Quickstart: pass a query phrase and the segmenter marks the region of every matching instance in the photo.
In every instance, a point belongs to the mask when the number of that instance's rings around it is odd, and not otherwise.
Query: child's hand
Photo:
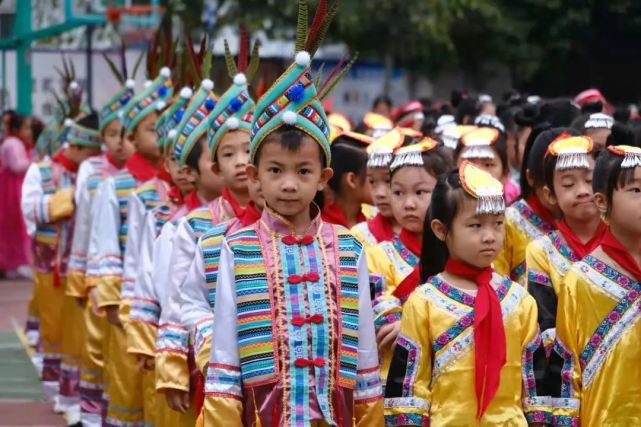
[[[122,327],[119,316],[119,306],[115,305],[111,305],[113,306],[107,306],[106,308],[107,318],[110,324],[114,326],[117,326]]]
[[[394,321],[396,322],[386,324],[380,327],[377,333],[376,339],[378,344],[378,349],[381,350],[389,347],[393,348],[400,331],[400,321]]]
[[[186,413],[190,407],[189,400],[189,392],[181,390],[173,389],[165,389],[165,395],[166,401],[168,405],[172,410],[177,411],[182,413]]]

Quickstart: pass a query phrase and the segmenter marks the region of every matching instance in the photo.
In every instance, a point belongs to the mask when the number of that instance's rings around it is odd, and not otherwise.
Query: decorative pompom
[[[163,86],[161,86],[157,91],[157,93],[159,97],[164,98],[167,94],[168,92],[167,87]]]
[[[310,65],[311,61],[311,57],[309,53],[305,51],[301,51],[296,54],[295,58],[295,62],[300,66],[304,67],[308,67]]]
[[[207,111],[212,111],[214,108],[216,104],[214,100],[210,98],[209,98],[204,102],[204,106]]]
[[[163,100],[161,100],[156,103],[156,110],[158,111],[162,111],[167,105],[165,101]]]
[[[130,89],[134,89],[135,85],[135,80],[131,79],[127,79],[125,86]]]
[[[150,87],[151,86],[153,82],[151,80],[147,80],[146,82],[145,80],[144,87],[145,89]]]
[[[230,130],[234,130],[238,128],[240,124],[238,119],[235,117],[231,117],[226,120],[226,124],[227,126]]]
[[[68,118],[66,120],[65,118],[64,125],[66,127],[71,127],[74,123],[72,119]]]
[[[235,112],[239,111],[243,104],[241,103],[243,102],[236,98],[234,98],[230,101],[229,106],[229,110],[233,112]]]
[[[204,79],[201,83],[201,87],[206,90],[209,91],[213,90],[214,86],[214,84],[212,80],[208,79]]]
[[[301,101],[303,97],[305,88],[301,82],[297,82],[296,84],[289,89],[286,95],[288,99],[289,99],[293,102],[297,103]]]
[[[173,129],[169,130],[167,137],[170,139],[174,139],[176,137],[177,133],[176,129]]]
[[[234,76],[233,81],[234,84],[239,86],[244,85],[247,83],[247,79],[245,75],[243,73],[239,73]]]
[[[70,83],[69,88],[73,91],[75,91],[79,89],[79,85],[75,80]]]
[[[119,104],[123,106],[126,105],[128,103],[131,98],[128,96],[124,96],[126,97],[121,98],[119,102],[121,103]]]
[[[180,122],[182,119],[184,114],[184,110],[182,108],[175,113],[175,116],[176,122]]]
[[[167,67],[163,67],[160,71],[160,75],[165,78],[169,78],[171,75],[171,70]]]
[[[297,119],[297,115],[295,112],[291,111],[286,111],[283,115],[283,122],[288,125],[292,125],[296,124]]]
[[[184,99],[190,99],[193,94],[193,92],[191,88],[187,87],[183,87],[180,92],[180,97]]]
[[[117,116],[121,121],[124,115],[124,112],[121,110],[120,109],[117,113]]]

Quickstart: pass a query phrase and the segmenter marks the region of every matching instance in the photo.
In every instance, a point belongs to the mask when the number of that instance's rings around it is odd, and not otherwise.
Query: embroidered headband
[[[125,84],[102,108],[99,113],[99,131],[102,131],[107,124],[116,119],[119,119],[120,112],[126,104],[127,104],[134,94],[135,81],[131,79],[128,79]]]
[[[478,200],[476,211],[478,215],[500,214],[505,212],[505,203],[503,193],[503,186],[501,182],[492,177],[492,175],[468,161],[463,161],[459,169],[459,176],[462,186],[468,194]]]
[[[71,119],[66,119],[64,125],[66,133],[66,142],[86,147],[101,147],[102,139],[99,131],[95,129],[91,129],[80,125],[75,121]]]
[[[474,125],[481,127],[491,127],[497,129],[502,133],[505,133],[505,128],[503,124],[500,119],[496,116],[491,114],[482,114],[477,116],[474,121]]]
[[[399,128],[394,128],[383,135],[367,147],[368,158],[367,167],[370,168],[388,168],[393,159],[393,152],[402,145],[405,137]]]
[[[177,97],[173,101],[168,108],[163,111],[158,120],[156,128],[157,138],[157,144],[162,153],[170,153],[172,148],[175,137],[175,132],[172,132],[181,120],[183,116],[188,103],[193,95],[193,90],[189,87],[183,87]],[[170,138],[170,133],[172,134],[173,138]]]
[[[584,129],[611,129],[614,123],[614,119],[610,116],[606,114],[600,113],[595,113],[590,115],[588,119],[584,125]]]
[[[392,172],[402,167],[409,166],[424,166],[423,153],[430,151],[437,147],[439,144],[436,140],[426,137],[418,143],[403,147],[398,148],[394,153],[394,158],[390,166],[390,171]]]
[[[464,134],[460,139],[461,144],[464,146],[460,156],[463,159],[494,159],[496,155],[492,147],[496,142],[500,136],[500,131],[493,127],[480,127],[472,131]]]
[[[145,89],[139,94],[134,97],[123,107],[121,119],[127,132],[131,132],[135,127],[139,123],[152,112],[156,111],[157,102],[164,102],[173,95],[173,87],[171,77],[171,72],[169,68],[163,67],[154,81],[145,84]]]
[[[589,161],[593,148],[593,143],[590,137],[584,136],[573,136],[564,132],[555,139],[547,148],[546,156],[551,155],[557,157],[555,170],[582,169],[590,168]]]
[[[462,136],[477,129],[477,127],[472,125],[456,125],[454,126],[445,128],[440,136],[441,139],[445,146],[446,147],[455,150],[458,146],[460,140]]]
[[[608,146],[607,149],[612,153],[619,156],[623,157],[623,160],[621,164],[621,169],[631,169],[636,167],[641,166],[641,148],[633,146],[625,145],[619,145],[617,146]]]

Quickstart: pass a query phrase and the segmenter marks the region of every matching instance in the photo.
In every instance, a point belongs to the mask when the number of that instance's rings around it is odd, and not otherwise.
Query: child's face
[[[90,157],[99,155],[101,151],[101,147],[90,147],[82,146],[75,144],[70,144],[65,150],[65,156],[69,159],[79,164]]]
[[[431,195],[436,185],[436,178],[431,175],[422,167],[409,166],[400,168],[393,176],[391,182],[391,207],[394,217],[400,226],[414,233],[422,233],[424,221],[431,201]]]
[[[23,141],[30,146],[34,144],[33,138],[33,134],[31,124],[32,126],[32,121],[30,118],[26,118],[23,122],[18,132],[18,137]]]
[[[178,188],[181,194],[186,194],[194,190],[195,188],[194,184],[189,180],[188,173],[185,168],[181,168],[176,158],[172,154],[172,156],[165,159],[165,164],[167,169],[174,183]]]
[[[129,139],[122,136],[122,124],[119,119],[114,119],[103,128],[102,137],[103,142],[114,161],[118,163],[124,163],[133,153],[134,149],[133,145]]]
[[[322,191],[334,172],[329,168],[324,168],[320,159],[320,147],[312,138],[304,136],[298,149],[294,153],[278,141],[270,141],[264,144],[260,152],[260,158],[258,167],[251,165],[246,168],[251,179],[259,181],[261,190],[267,206],[287,218],[293,218],[309,210],[309,207],[318,191]]]
[[[505,177],[505,172],[503,166],[499,157],[496,152],[492,159],[466,159],[475,165],[485,170],[491,174],[494,178],[502,182]],[[461,152],[458,162],[457,166],[460,166],[464,159],[463,155],[468,148],[464,148]]]
[[[595,151],[600,151],[605,149],[607,139],[612,130],[603,128],[604,129],[589,129],[585,130],[585,135],[591,138],[593,142],[593,147]]]
[[[634,171],[633,180],[620,188],[614,190],[613,193],[608,221],[614,227],[632,235],[641,235],[641,168],[636,167]],[[604,197],[599,197],[600,200],[599,207],[604,214],[607,207],[603,201]]]
[[[225,186],[234,192],[247,193],[247,176],[246,169],[248,160],[249,146],[250,141],[248,133],[243,131],[230,131],[223,136],[217,149],[217,159],[214,165],[214,171],[221,176]]]
[[[214,172],[214,165],[211,159],[212,158],[206,138],[202,138],[199,143],[202,145],[202,149],[198,164],[200,173],[196,173],[199,188],[205,193],[217,196],[221,194],[225,185],[222,176]]]
[[[152,112],[139,122],[134,132],[128,136],[132,140],[136,150],[144,157],[150,159],[159,159],[162,155],[156,143],[157,139],[156,126],[157,116],[155,112]]]
[[[478,202],[466,196],[460,204],[457,214],[453,219],[445,238],[445,242],[451,257],[462,261],[477,268],[485,268],[490,266],[497,256],[503,244],[504,236],[503,214],[497,215],[477,215],[476,210]],[[443,228],[438,229],[439,221],[432,221],[432,228],[438,237]]]
[[[369,183],[371,196],[374,204],[384,218],[389,218],[393,216],[391,204],[390,173],[388,168],[367,168],[367,178]]]
[[[547,186],[543,190],[548,203],[556,205],[565,218],[576,221],[590,221],[599,215],[594,200],[594,194],[592,188],[592,180],[594,161],[590,158],[590,169],[574,169],[555,172],[553,181],[554,195]]]

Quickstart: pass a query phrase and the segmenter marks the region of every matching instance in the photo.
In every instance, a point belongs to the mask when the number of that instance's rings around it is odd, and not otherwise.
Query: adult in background
[[[21,210],[22,183],[27,170],[32,160],[32,150],[34,143],[31,118],[20,114],[11,115],[6,128],[7,136],[0,146],[0,237],[0,271],[6,278],[30,277],[30,239],[27,233]]]

